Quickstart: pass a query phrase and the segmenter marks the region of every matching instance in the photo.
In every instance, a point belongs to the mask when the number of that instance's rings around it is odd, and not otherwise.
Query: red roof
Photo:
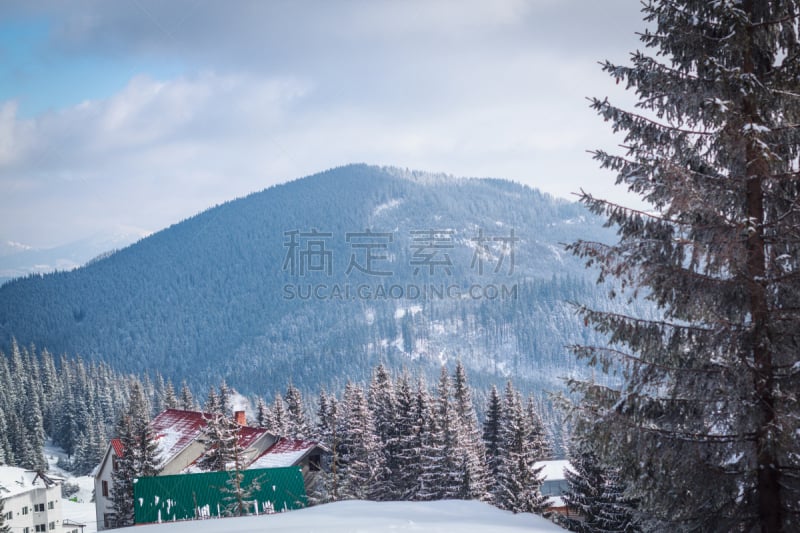
[[[151,423],[159,445],[161,464],[165,464],[192,442],[199,437],[207,425],[208,420],[212,418],[212,414],[195,411],[188,411],[173,409],[168,409],[157,416]],[[239,433],[239,445],[245,449],[252,445],[259,438],[266,433],[267,429],[241,426]]]
[[[113,449],[116,456],[118,457],[122,457],[124,449],[121,440],[117,438],[113,438],[115,439],[111,439],[111,443],[110,443]]]
[[[152,422],[152,428],[158,442],[160,455],[162,464],[165,464],[199,436],[207,424],[207,420],[211,415],[202,412],[167,409],[155,417]]]

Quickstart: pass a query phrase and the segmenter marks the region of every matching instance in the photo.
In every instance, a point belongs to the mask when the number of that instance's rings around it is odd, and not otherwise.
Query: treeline
[[[279,395],[270,407],[259,401],[256,423],[274,433],[300,438],[316,438],[331,450],[330,464],[311,497],[317,502],[347,499],[394,500],[478,499],[493,502],[499,507],[519,512],[542,512],[546,503],[539,490],[542,480],[535,461],[551,458],[552,448],[532,397],[525,400],[509,381],[501,394],[494,386],[489,393],[483,422],[479,423],[465,369],[459,362],[451,375],[444,366],[436,386],[431,390],[422,376],[414,377],[404,371],[395,379],[383,365],[376,367],[368,387],[349,382],[340,396],[321,391],[315,403],[315,418],[311,420],[298,390],[290,385],[285,400]]]
[[[114,425],[119,415],[128,403],[130,383],[134,378],[117,373],[105,364],[62,356],[57,359],[46,350],[39,351],[34,347],[27,348],[14,342],[9,354],[0,353],[0,463],[32,469],[48,469],[43,447],[47,438],[66,452],[68,458],[59,465],[78,474],[87,474],[98,464],[114,431]],[[174,394],[170,385],[158,376],[154,382],[145,377],[142,385],[143,391],[153,411],[162,410],[164,399]]]

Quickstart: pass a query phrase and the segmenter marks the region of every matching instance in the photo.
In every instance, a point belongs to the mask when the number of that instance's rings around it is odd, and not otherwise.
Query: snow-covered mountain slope
[[[588,339],[569,302],[596,303],[599,293],[580,261],[564,251],[562,244],[581,238],[601,240],[610,238],[609,230],[580,206],[505,180],[465,179],[381,167],[350,165],[281,185],[220,205],[77,270],[15,280],[0,288],[0,349],[8,355],[12,339],[57,353],[102,359],[123,372],[157,371],[179,384],[183,379],[200,389],[223,379],[242,392],[268,395],[290,382],[303,390],[338,389],[347,379],[361,381],[380,360],[393,368],[412,367],[435,377],[442,363],[462,359],[476,385],[483,386],[513,377],[524,390],[558,387],[558,377],[570,373],[575,365],[565,346]]]

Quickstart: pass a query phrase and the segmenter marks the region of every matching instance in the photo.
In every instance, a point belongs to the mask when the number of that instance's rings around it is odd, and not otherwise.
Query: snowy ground
[[[69,500],[62,500],[62,518],[71,520],[81,524],[85,524],[84,533],[93,533],[97,532],[95,505],[92,500],[94,485],[92,476],[84,476],[76,477],[69,473],[64,471],[57,466],[58,459],[65,455],[61,449],[48,444],[45,448],[45,454],[49,467],[49,472],[53,475],[63,479],[68,483],[80,486],[79,492],[71,496]]]
[[[137,527],[137,533],[253,533],[267,531],[271,533],[397,533],[406,531],[420,533],[543,533],[566,531],[543,518],[529,514],[513,514],[476,501],[388,502],[345,501],[280,514],[238,518],[216,519],[170,523]]]

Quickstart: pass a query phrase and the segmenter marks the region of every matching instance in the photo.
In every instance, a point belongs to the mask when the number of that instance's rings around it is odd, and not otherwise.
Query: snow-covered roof
[[[191,443],[200,436],[211,415],[196,411],[188,411],[173,409],[167,409],[155,417],[152,422],[152,426],[157,442],[159,459],[162,466],[167,463]]]
[[[248,469],[267,468],[276,468],[294,466],[310,451],[320,445],[314,441],[290,439],[283,437],[274,444],[252,463],[248,467]]]
[[[574,469],[568,460],[552,460],[548,461],[539,461],[535,463],[535,468],[543,467],[542,474],[545,480],[561,480],[565,479],[564,469],[568,469],[573,472]]]
[[[35,488],[44,487],[46,482],[38,477],[36,472],[17,467],[7,466],[0,466],[0,499],[4,499],[13,496],[29,491]]]

